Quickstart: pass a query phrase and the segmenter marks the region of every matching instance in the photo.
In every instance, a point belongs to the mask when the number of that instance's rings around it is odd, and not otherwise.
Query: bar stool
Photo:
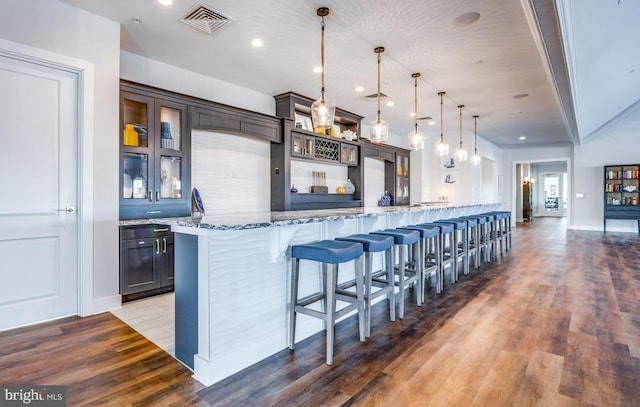
[[[498,211],[489,212],[495,216],[494,227],[495,240],[499,243],[500,247],[500,255],[504,254],[507,245],[506,222],[507,214],[504,212]],[[497,252],[496,257],[497,259]]]
[[[511,217],[512,215],[510,211],[497,211],[502,214],[504,218],[504,231],[506,242],[505,247],[507,252],[512,246],[511,237],[512,230],[511,232]]]
[[[357,242],[362,244],[364,252],[364,295],[365,337],[371,336],[371,312],[372,300],[386,294],[389,301],[389,305],[390,321],[395,321],[395,291],[393,257],[394,238],[390,236],[371,234],[358,234],[345,237],[339,237],[334,240],[341,241]],[[379,279],[373,280],[373,253],[378,252],[383,253],[384,259],[384,269],[375,273],[380,275],[386,272],[386,280]],[[355,280],[339,285],[339,293],[346,295],[354,295],[354,293],[346,290],[355,285]],[[377,287],[379,290],[373,291],[371,287]]]
[[[325,321],[327,335],[326,344],[326,364],[330,366],[333,362],[334,325],[337,319],[354,310],[358,310],[358,317],[360,341],[364,343],[365,335],[363,279],[363,247],[361,243],[329,240],[324,240],[307,244],[291,246],[292,269],[291,284],[291,300],[289,332],[289,349],[294,350],[296,317],[297,313],[308,315]],[[320,262],[322,266],[323,284],[323,290],[298,300],[299,266],[302,259]],[[356,298],[337,293],[338,264],[355,260],[355,272]],[[319,311],[306,307],[319,301],[323,303],[325,311]],[[336,299],[349,304],[340,310],[336,309]],[[333,266],[328,271],[328,265]]]
[[[459,218],[468,220],[469,234],[469,255],[474,257],[474,266],[477,270],[480,265],[480,259],[482,250],[485,246],[485,244],[481,239],[482,234],[481,231],[484,227],[486,223],[486,217],[478,215],[471,215],[469,216],[462,216]]]
[[[398,249],[399,254],[397,257],[398,260],[396,265],[398,278],[396,284],[399,288],[398,296],[399,302],[399,318],[404,318],[404,311],[405,289],[416,283],[418,290],[416,297],[417,306],[421,306],[421,297],[420,293],[422,289],[420,274],[422,269],[422,262],[420,258],[420,247],[419,243],[420,235],[419,231],[414,231],[395,229],[385,229],[387,230],[373,232],[371,233],[394,237],[394,244]],[[410,264],[408,265],[405,259],[409,258],[410,251],[417,264],[414,266]],[[407,257],[405,257],[405,248],[407,251]]]
[[[441,282],[440,263],[440,243],[439,241],[440,229],[437,225],[422,224],[399,227],[398,229],[403,230],[417,230],[420,234],[420,257],[423,263],[421,273],[422,282],[421,303],[425,300],[424,290],[426,277],[435,274],[436,278],[436,292],[440,293]]]
[[[468,230],[467,226],[468,224],[467,220],[458,218],[453,218],[449,219],[439,220],[434,223],[452,224],[454,228],[453,239],[453,243],[450,248],[451,252],[450,256],[454,259],[453,266],[453,273],[455,277],[454,281],[458,281],[459,277],[458,266],[458,261],[462,261],[463,267],[463,273],[466,275],[469,271],[468,240]],[[462,247],[459,247],[460,243]]]
[[[491,223],[494,219],[494,215],[478,214],[479,215],[472,215],[477,218],[479,222],[479,244],[480,250],[483,255],[485,262],[491,262],[491,252],[493,248],[494,244],[491,240]]]
[[[450,249],[453,245],[455,228],[452,224],[444,223],[424,223],[417,226],[430,226],[437,227],[439,231],[438,240],[437,238],[438,246],[435,254],[429,255],[435,257],[438,263],[440,276],[439,281],[439,287],[437,287],[437,292],[440,293],[444,288],[444,271],[446,267],[451,267],[451,283],[455,283],[455,276],[453,271],[454,263],[454,257],[449,254],[453,253]]]
[[[498,258],[498,218],[499,216],[492,212],[479,214],[487,217],[488,241],[490,245],[490,258],[496,262]]]

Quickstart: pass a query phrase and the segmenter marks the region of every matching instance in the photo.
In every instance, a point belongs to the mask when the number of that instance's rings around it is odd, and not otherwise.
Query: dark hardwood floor
[[[355,317],[342,322],[337,326],[335,360],[332,367],[324,365],[324,333],[299,343],[294,354],[285,350],[207,389],[195,382],[186,368],[109,313],[86,318],[70,318],[0,333],[0,383],[67,384],[68,405],[158,406],[352,406],[639,406],[640,398],[640,237],[635,234],[566,231],[563,219],[539,218],[514,228],[513,247],[499,262],[482,266],[453,286],[447,284],[441,296],[428,288],[426,303],[418,309],[410,295],[404,320],[388,323],[385,303],[375,305],[372,335],[363,345],[358,341]]]

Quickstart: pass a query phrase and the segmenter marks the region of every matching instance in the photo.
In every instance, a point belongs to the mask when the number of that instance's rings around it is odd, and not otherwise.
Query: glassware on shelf
[[[168,122],[161,122],[161,147],[165,149],[175,149],[174,145],[174,141],[171,135],[170,127],[170,123]]]
[[[347,179],[347,181],[344,186],[344,193],[349,194],[353,194],[355,191],[355,187],[353,183],[351,183],[350,179]]]
[[[133,178],[132,185],[133,188],[132,195],[134,199],[142,199],[147,198],[147,183],[146,178],[141,175],[139,175]]]
[[[127,171],[125,170],[123,174],[123,188],[122,192],[124,200],[125,199],[131,199],[133,194],[133,181],[131,177]]]
[[[139,144],[138,132],[134,129],[134,125],[129,123],[126,123],[123,132],[123,145],[128,146],[138,146]]]

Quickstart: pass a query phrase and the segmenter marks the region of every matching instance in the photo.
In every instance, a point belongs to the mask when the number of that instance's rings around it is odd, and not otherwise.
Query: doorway
[[[539,191],[538,195],[541,201],[538,206],[541,211],[541,216],[549,216],[560,217],[565,216],[565,198],[566,194],[565,189],[565,185],[566,173],[540,173]]]

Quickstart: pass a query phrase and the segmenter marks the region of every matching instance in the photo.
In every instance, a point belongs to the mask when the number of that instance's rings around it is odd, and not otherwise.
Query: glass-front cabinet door
[[[410,198],[410,158],[408,154],[402,153],[396,153],[395,166],[395,185],[396,189],[395,194],[395,205],[408,205]]]
[[[191,214],[188,199],[190,190],[188,161],[189,157],[190,141],[186,118],[187,110],[186,105],[167,100],[146,95],[121,91],[121,104],[120,167],[121,171],[120,218],[125,219],[164,217],[169,216],[183,216]]]

